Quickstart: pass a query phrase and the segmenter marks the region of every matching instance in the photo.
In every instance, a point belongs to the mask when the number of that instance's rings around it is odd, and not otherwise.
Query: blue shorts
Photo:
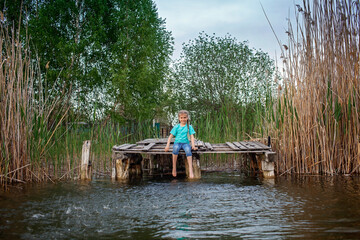
[[[185,151],[187,157],[190,156],[192,156],[191,148],[190,144],[186,143],[174,143],[173,148],[173,152],[171,152],[175,155],[178,155],[181,148],[182,149]]]

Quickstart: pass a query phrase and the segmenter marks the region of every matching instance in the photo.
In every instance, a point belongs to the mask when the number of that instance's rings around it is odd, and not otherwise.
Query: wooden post
[[[149,158],[149,175],[152,175],[153,174],[154,166],[154,157],[155,159],[154,155],[150,155]]]
[[[129,179],[133,177],[141,177],[142,175],[142,168],[141,166],[142,158],[141,154],[126,154],[119,152],[113,152],[112,160],[113,160],[114,167],[113,174],[112,178],[118,180],[124,180]]]
[[[130,161],[129,170],[129,178],[137,177],[141,177],[142,175],[142,168],[141,164],[142,160],[142,155],[138,153],[134,153],[136,154],[129,154]]]
[[[261,162],[261,168],[263,173],[263,177],[266,178],[275,178],[274,167],[274,163],[273,159],[274,153],[265,153],[260,156]]]
[[[90,153],[91,141],[89,140],[85,140],[87,141],[84,141],[82,149],[82,154],[80,170],[80,179],[85,180],[91,180],[92,175],[91,172],[91,165],[89,159],[90,161]]]
[[[201,177],[201,170],[200,159],[200,155],[196,154],[193,154],[193,166],[194,178],[196,179],[200,179]]]
[[[129,173],[130,159],[125,154],[121,153],[120,154],[116,154],[115,164],[116,174],[116,178],[117,180],[121,180],[128,179],[129,177]]]
[[[194,179],[200,179],[201,177],[201,171],[200,160],[200,156],[197,154],[193,154],[192,159],[192,163],[193,169]],[[189,177],[189,167],[188,162],[186,156],[185,157],[185,165],[186,175],[188,179]]]
[[[114,180],[116,179],[116,169],[114,165],[112,168],[111,177],[111,179]]]

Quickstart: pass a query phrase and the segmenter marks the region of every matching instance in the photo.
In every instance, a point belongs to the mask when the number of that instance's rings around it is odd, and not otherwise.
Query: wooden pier
[[[142,175],[143,169],[146,169],[151,172],[155,167],[161,164],[171,163],[171,158],[173,142],[170,145],[170,149],[167,153],[164,150],[167,142],[167,138],[160,138],[158,139],[147,139],[140,141],[135,144],[124,144],[117,146],[113,146],[112,151],[113,168],[112,177],[114,179],[128,179],[134,177],[138,177]],[[211,153],[247,154],[249,155],[252,161],[260,163],[259,167],[265,178],[274,178],[274,162],[273,157],[275,153],[271,149],[271,147],[259,142],[253,141],[230,142],[222,143],[212,143],[196,140],[195,145],[199,150],[192,151],[193,155],[193,164],[194,178],[201,178],[201,166],[200,155]],[[184,161],[186,173],[188,177],[188,170],[187,161]],[[180,156],[185,154],[182,149],[179,154]]]

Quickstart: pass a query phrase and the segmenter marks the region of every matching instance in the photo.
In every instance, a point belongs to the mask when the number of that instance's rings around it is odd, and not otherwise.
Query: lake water
[[[331,177],[321,176],[293,177],[279,177],[274,180],[265,180],[233,173],[204,173],[201,180],[193,180],[166,178],[153,179],[149,178],[128,183],[113,182],[108,179],[98,179],[85,183],[79,181],[30,185],[11,193],[0,193],[0,239],[212,239],[288,239],[292,238],[305,239],[360,239],[360,177]]]

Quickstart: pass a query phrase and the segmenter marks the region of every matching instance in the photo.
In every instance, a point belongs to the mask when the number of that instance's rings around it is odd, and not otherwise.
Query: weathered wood
[[[239,148],[241,150],[248,150],[248,148],[247,147],[243,145],[238,142],[233,142],[233,144]]]
[[[124,143],[126,144],[118,145],[114,146],[113,149],[116,150],[122,150],[123,148],[124,147],[129,145],[131,144]]]
[[[89,140],[87,140],[83,142],[82,153],[81,164],[80,171],[81,171],[80,175],[80,179],[85,180],[91,180],[92,175],[91,173],[90,154],[91,141]]]
[[[205,154],[210,153],[214,154],[215,153],[226,153],[230,154],[239,153],[243,154],[250,153],[255,153],[257,154],[266,152],[266,150],[255,150],[241,151],[237,151],[231,150],[229,147],[227,150],[223,149],[216,149],[216,148],[212,150],[204,149],[206,150],[201,150],[191,151],[194,153]],[[125,154],[126,153],[139,153],[139,154],[143,153],[159,155],[171,155],[172,153],[172,149],[171,149],[167,152],[161,149],[153,149],[155,150],[150,150],[146,152],[145,152],[141,150],[126,150]],[[185,154],[185,153],[182,149],[179,153],[180,155]]]
[[[130,163],[129,170],[129,177],[132,178],[137,177],[141,177],[142,175],[142,168],[141,164],[142,160],[143,159],[141,154],[137,153],[133,154],[129,154]]]
[[[264,178],[273,178],[275,177],[274,168],[275,170],[274,163],[275,162],[272,162],[262,161],[261,164],[262,169]]]
[[[271,147],[265,145],[265,144],[258,142],[252,142],[253,144],[258,146],[259,149],[271,149]]]
[[[155,170],[165,174],[169,166],[167,165],[171,163],[171,156],[173,148],[173,143],[170,144],[168,153],[164,151],[167,143],[167,138],[160,138],[158,139],[146,139],[135,144],[125,144],[113,147],[113,167],[115,170],[115,178],[119,179],[124,178],[131,178],[134,176],[138,176],[142,174],[142,165],[144,165],[151,173],[154,168]],[[193,151],[193,156],[206,153],[249,154],[254,157],[260,156],[256,164],[264,175],[272,177],[274,173],[272,172],[271,167],[265,167],[274,162],[274,154],[271,150],[271,148],[259,142],[244,141],[240,142],[215,143],[211,144],[208,142],[205,143],[199,140],[195,140],[195,145],[198,149]],[[200,167],[200,162],[199,158],[193,157],[193,169],[195,178],[201,174]],[[144,164],[140,157],[145,153],[148,155],[148,164]],[[121,163],[118,163],[118,159],[121,158],[121,154],[125,156],[126,153],[128,160],[124,157]],[[266,161],[264,169],[261,168],[261,162]],[[184,157],[185,153],[182,149],[179,154]],[[120,170],[124,172],[122,176],[118,176]],[[115,166],[116,164],[121,165],[121,168]],[[126,170],[129,172],[126,175]]]
[[[124,150],[129,149],[137,145],[135,144],[123,144],[119,146],[114,146],[113,149],[116,150]]]
[[[236,151],[241,150],[239,148],[234,145],[234,144],[230,142],[226,142],[226,143],[231,149]]]
[[[116,178],[116,168],[114,167],[112,167],[111,178],[113,180],[117,179]]]
[[[137,144],[142,144],[155,143],[153,142],[158,143],[162,143],[166,144],[168,139],[169,138],[155,138],[153,139],[148,139],[142,140],[137,142]],[[174,142],[174,138],[172,138],[171,142]]]
[[[129,178],[129,173],[130,159],[128,158],[120,158],[116,160],[116,179],[119,180],[125,180]]]
[[[155,144],[156,146],[156,142],[151,142],[153,143],[150,143],[143,148],[143,151],[149,151]]]
[[[192,161],[193,163],[193,167],[194,179],[200,179],[201,177],[201,169],[200,160],[200,156],[196,154],[194,154],[193,157]]]
[[[150,155],[149,160],[149,174],[152,175],[153,174],[154,166],[154,159],[155,155]]]
[[[204,142],[199,140],[197,140],[195,145],[200,148],[203,147],[204,147]]]
[[[113,160],[115,163],[115,179],[120,180],[124,180],[136,177],[138,177],[142,176],[142,155],[139,153],[128,153],[124,154],[123,152],[115,152],[115,154],[113,154]]]
[[[124,150],[129,149],[137,145],[135,144],[130,144],[127,146],[125,146],[121,149]]]
[[[211,144],[207,142],[205,142],[206,149],[207,147],[209,150],[213,150],[213,148]]]
[[[197,154],[193,154],[192,159],[193,175],[194,175],[193,179],[200,179],[201,177],[201,173],[200,156]],[[187,178],[189,178],[190,174],[189,171],[189,167],[188,162],[186,157],[185,160],[185,169]]]
[[[258,161],[262,162],[261,163],[261,169],[264,178],[274,178],[275,176],[275,171],[274,173],[275,168],[274,166],[274,162],[270,162],[267,154],[261,154],[256,156]]]
[[[245,146],[250,150],[251,149],[257,149],[256,145],[252,144],[252,142],[245,142],[243,141],[239,143]]]

